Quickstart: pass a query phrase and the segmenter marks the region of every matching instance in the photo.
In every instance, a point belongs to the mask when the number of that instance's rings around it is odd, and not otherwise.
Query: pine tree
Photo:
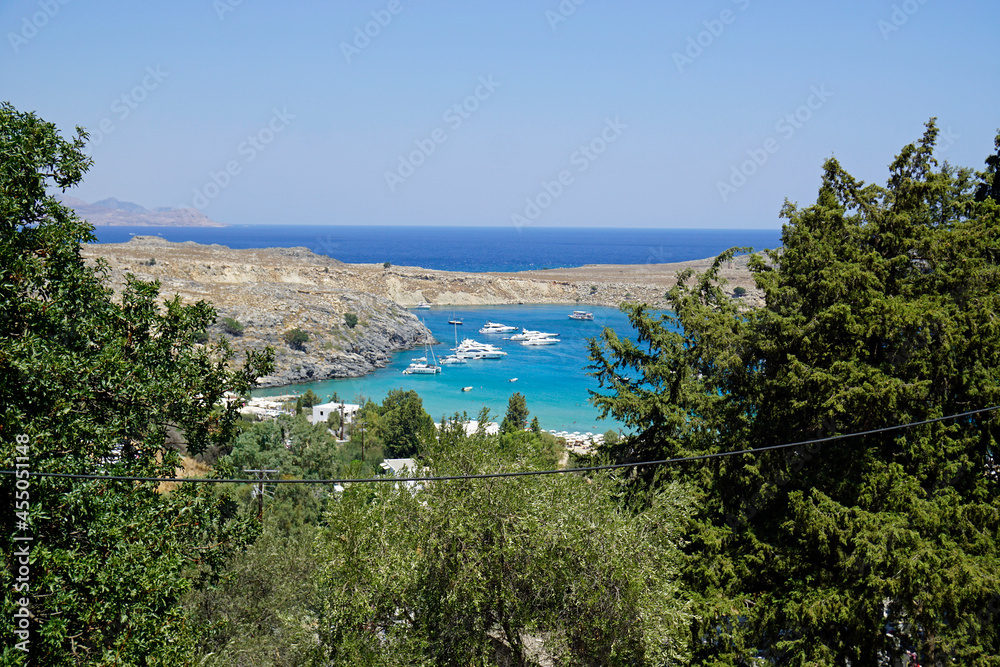
[[[639,337],[636,345],[608,330],[592,346],[593,371],[607,391],[593,398],[598,406],[638,431],[605,451],[622,461],[762,448],[947,416],[1000,403],[1000,208],[992,197],[978,197],[993,175],[938,164],[932,153],[938,129],[931,120],[921,141],[905,147],[892,164],[886,187],[859,183],[833,159],[827,160],[816,205],[801,209],[786,202],[782,248],[750,260],[767,305],[745,312],[724,293],[717,271],[729,252],[703,275],[684,274],[669,294],[673,312],[659,318],[640,306],[625,306]],[[906,429],[759,453],[712,459],[674,469],[673,474],[697,482],[702,511],[691,528],[686,575],[700,605],[692,635],[697,659],[715,664],[737,664],[760,657],[778,664],[879,664],[913,650],[924,664],[1000,664],[1000,499],[996,458],[1000,416],[993,411]]]

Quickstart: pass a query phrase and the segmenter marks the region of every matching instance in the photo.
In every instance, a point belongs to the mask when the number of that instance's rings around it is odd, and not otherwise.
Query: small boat
[[[447,321],[449,322],[447,323],[454,325],[463,325],[463,323],[462,319],[452,319]]]
[[[462,388],[462,391],[465,392],[471,391],[474,388],[471,386],[467,386]]]
[[[448,355],[439,360],[439,364],[445,365],[467,364],[467,359],[456,354],[451,354],[453,355]]]
[[[585,311],[577,310],[568,316],[570,319],[581,320],[593,320],[594,318],[593,313]]]
[[[420,302],[413,308],[418,309],[429,309],[431,308],[430,304],[429,304],[425,302]]]
[[[510,377],[509,382],[515,382],[519,379],[516,377],[515,378],[511,378]]]

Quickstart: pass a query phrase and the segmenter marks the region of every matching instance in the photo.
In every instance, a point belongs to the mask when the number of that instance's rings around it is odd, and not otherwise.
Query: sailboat
[[[420,358],[414,359],[407,368],[403,370],[403,374],[410,374],[431,375],[440,373],[442,370],[441,366],[437,364],[437,360],[434,357],[433,350],[429,348],[428,344],[425,342],[424,346],[425,350],[425,356]],[[427,361],[429,351],[431,362]]]
[[[444,357],[439,361],[443,365],[448,365],[467,364],[467,359],[463,356],[456,354],[452,354]],[[449,321],[455,326],[455,334],[456,348],[458,347],[457,334],[457,326],[462,321],[454,322]]]

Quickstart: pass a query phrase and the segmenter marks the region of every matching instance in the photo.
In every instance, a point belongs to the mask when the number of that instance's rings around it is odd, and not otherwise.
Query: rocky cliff
[[[360,376],[386,364],[392,351],[410,348],[429,340],[431,334],[405,307],[424,301],[437,306],[533,303],[564,303],[578,308],[593,305],[617,306],[624,301],[642,302],[654,307],[666,307],[665,292],[675,284],[677,272],[689,267],[702,272],[712,264],[712,258],[677,264],[599,265],[508,274],[473,274],[371,264],[346,264],[303,248],[281,248],[234,250],[224,246],[168,242],[158,237],[137,235],[127,244],[84,245],[82,252],[87,257],[105,256],[112,268],[112,278],[119,290],[128,271],[144,279],[160,279],[164,295],[180,294],[187,299],[203,299],[214,304],[221,316],[209,333],[215,336],[228,336],[239,351],[271,345],[278,352],[276,374],[261,381],[268,386],[328,378]],[[746,308],[762,305],[762,294],[756,287],[744,256],[725,263],[720,272],[729,293],[738,285],[748,291],[740,301]],[[311,336],[303,351],[290,348],[283,340],[284,333],[297,327]],[[229,316],[245,328],[242,335],[228,334],[223,320]],[[359,318],[353,329],[346,321],[348,313]]]
[[[82,252],[87,258],[104,257],[111,264],[111,284],[119,293],[129,272],[144,280],[159,279],[164,297],[179,294],[186,300],[207,300],[214,305],[220,317],[208,331],[210,337],[225,336],[239,353],[271,345],[277,353],[275,374],[260,379],[261,386],[273,386],[338,377],[358,377],[386,365],[392,352],[431,342],[431,333],[413,314],[385,297],[348,288],[335,276],[338,262],[303,248],[256,250],[233,250],[223,246],[168,242],[156,237],[137,236],[129,243],[84,246]],[[285,343],[284,333],[297,328],[307,333],[310,339],[298,350]],[[235,327],[227,326],[226,318],[233,318],[242,328],[242,333],[233,333]],[[348,322],[350,314],[358,319],[352,328]]]

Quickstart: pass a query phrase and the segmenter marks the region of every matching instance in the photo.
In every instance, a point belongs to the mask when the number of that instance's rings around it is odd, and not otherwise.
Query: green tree
[[[74,139],[64,140],[53,125],[2,103],[0,114],[0,467],[12,470],[17,456],[25,456],[32,472],[163,477],[171,475],[180,458],[164,446],[167,426],[183,431],[192,454],[229,440],[238,417],[236,402],[222,408],[223,392],[247,393],[257,377],[270,371],[270,354],[249,352],[243,368],[230,369],[233,353],[224,340],[209,347],[194,343],[217,316],[207,303],[183,304],[177,297],[160,301],[158,285],[129,277],[119,300],[105,284],[106,265],[88,266],[80,257],[80,243],[95,240],[91,227],[49,193],[77,185],[92,162],[83,153],[87,133],[78,127]],[[4,593],[0,627],[5,638],[13,638],[15,601],[23,596],[30,598],[30,656],[33,664],[181,664],[189,661],[191,639],[178,596],[225,554],[252,534],[248,530],[232,530],[241,519],[225,509],[229,501],[190,489],[158,494],[157,484],[32,476],[25,526],[16,525],[10,511],[0,513],[0,543],[4,557],[0,580]],[[30,587],[14,591],[15,534],[31,534]],[[14,507],[15,479],[5,474],[0,477],[0,495],[6,507]],[[19,664],[25,657],[7,640],[1,654],[4,664]],[[27,440],[22,451],[15,449],[18,440]]]
[[[422,444],[434,439],[435,431],[433,418],[423,409],[422,401],[417,393],[412,390],[395,389],[390,391],[379,408],[377,420],[368,419],[369,425],[383,444],[385,456],[389,458],[411,457],[417,454]]]
[[[303,407],[311,409],[313,406],[321,404],[321,399],[312,389],[308,389],[302,396],[302,403]]]
[[[308,333],[298,328],[294,328],[287,331],[283,334],[283,339],[291,348],[303,351],[305,343],[309,342],[310,338]]]
[[[314,544],[316,528],[310,525],[298,526],[292,534],[286,534],[277,521],[268,520],[262,534],[246,552],[237,554],[227,563],[224,576],[213,588],[189,592],[183,601],[192,623],[197,630],[196,659],[190,663],[214,667],[256,665],[273,665],[290,666],[321,664],[324,648],[313,629],[321,607],[321,599],[315,582],[318,566]]]
[[[344,319],[346,326],[353,329],[358,323],[358,318],[356,314],[348,312],[349,313],[344,313]]]
[[[766,306],[743,313],[722,289],[717,270],[728,254],[690,285],[684,273],[669,294],[673,312],[659,317],[637,304],[624,307],[639,335],[635,344],[608,330],[592,346],[593,370],[607,391],[593,399],[605,414],[613,414],[638,433],[606,449],[618,460],[654,459],[760,448],[945,416],[1000,404],[1000,217],[995,199],[975,196],[993,176],[940,165],[932,158],[937,129],[932,120],[920,142],[905,147],[892,164],[887,186],[863,185],[845,172],[834,158],[827,161],[816,205],[801,209],[786,203],[782,249],[751,260]],[[992,413],[802,447],[708,460],[676,468],[676,475],[697,482],[701,508],[691,528],[686,575],[700,602],[692,635],[697,660],[714,664],[743,664],[756,658],[787,665],[879,664],[913,650],[923,664],[1000,664],[1000,622],[990,601],[1000,601],[1000,506],[996,458],[1000,419]]]
[[[509,399],[506,413],[501,425],[501,430],[506,433],[522,431],[526,425],[529,412],[526,405],[526,399],[521,393],[515,392]]]
[[[318,627],[333,664],[533,664],[546,656],[560,664],[599,665],[673,664],[684,659],[688,606],[678,586],[680,527],[687,513],[685,495],[678,485],[667,485],[646,495],[641,510],[627,511],[617,503],[620,481],[611,476],[550,475],[493,480],[472,479],[432,483],[416,489],[387,484],[349,487],[328,509],[319,548],[324,597]],[[519,452],[500,448],[497,437],[479,433],[466,437],[463,417],[444,422],[440,442],[428,444],[425,459],[432,475],[454,475],[535,469]]]

